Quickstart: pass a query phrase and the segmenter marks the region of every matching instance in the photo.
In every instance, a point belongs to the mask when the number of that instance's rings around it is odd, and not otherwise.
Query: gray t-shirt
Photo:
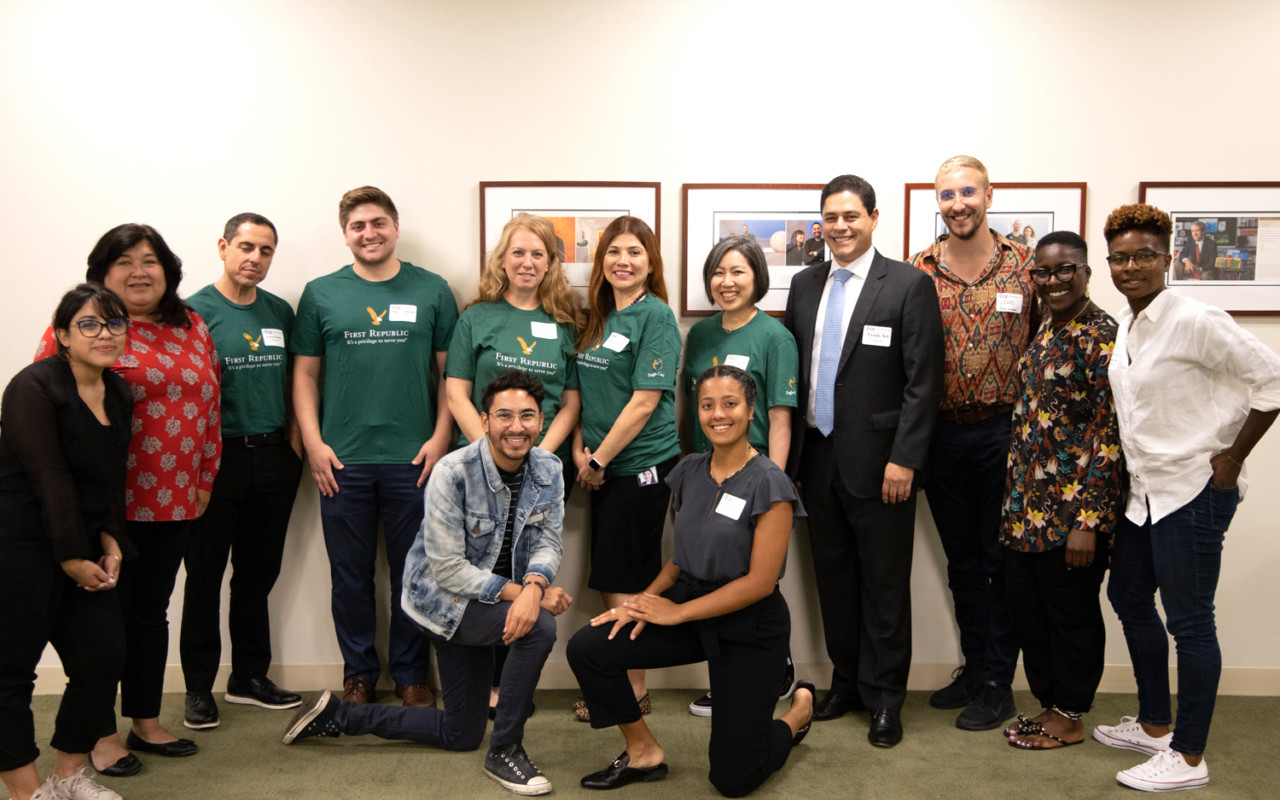
[[[767,512],[776,501],[793,503],[795,518],[806,515],[793,484],[782,471],[763,454],[757,454],[738,472],[719,485],[711,478],[709,468],[711,453],[696,453],[683,458],[665,479],[672,492],[672,508],[679,512],[674,525],[674,562],[684,574],[703,582],[722,585],[745,575],[749,570],[756,517]]]

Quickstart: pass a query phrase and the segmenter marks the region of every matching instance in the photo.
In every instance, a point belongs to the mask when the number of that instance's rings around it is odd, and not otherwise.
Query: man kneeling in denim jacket
[[[435,642],[445,709],[342,703],[326,691],[304,705],[283,736],[286,744],[317,735],[368,734],[419,742],[447,750],[474,750],[480,746],[485,732],[495,644],[510,645],[484,772],[505,788],[523,796],[549,793],[553,786],[530,761],[522,746],[525,721],[531,712],[533,692],[555,640],[555,617],[565,611],[573,600],[563,589],[549,586],[560,564],[563,511],[562,465],[555,455],[534,447],[542,428],[543,386],[535,377],[514,369],[492,381],[483,392],[481,421],[487,436],[443,457],[433,469],[425,493],[425,519],[406,559],[401,603],[405,611]]]

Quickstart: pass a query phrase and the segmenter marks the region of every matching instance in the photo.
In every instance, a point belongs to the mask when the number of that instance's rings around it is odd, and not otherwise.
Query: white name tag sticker
[[[888,347],[891,345],[892,327],[868,325],[863,328],[862,344],[866,345],[882,347]]]
[[[719,514],[731,519],[735,520],[739,519],[745,506],[746,500],[729,494],[724,494],[721,499],[715,510],[717,514]]]
[[[284,348],[286,346],[284,334],[281,329],[267,328],[261,329],[262,343],[267,346]]]
[[[749,358],[748,356],[733,354],[725,356],[724,363],[725,366],[730,366],[745,370],[748,368]]]
[[[628,345],[630,340],[625,336],[617,332],[613,332],[603,344],[605,348],[614,352],[620,352]]]
[[[1023,295],[1016,293],[997,293],[997,312],[1021,313],[1023,309]]]
[[[554,323],[531,321],[531,333],[534,338],[543,339],[554,341],[558,339],[558,326]]]
[[[412,323],[416,322],[417,314],[417,306],[412,304],[391,304],[389,308],[389,320],[395,322],[408,322]]]

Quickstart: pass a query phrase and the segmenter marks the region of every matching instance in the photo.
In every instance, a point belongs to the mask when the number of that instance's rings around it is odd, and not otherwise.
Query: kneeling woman
[[[716,366],[701,374],[697,388],[699,422],[714,451],[687,456],[667,477],[676,511],[674,554],[643,593],[630,596],[579,631],[568,644],[567,657],[582,689],[594,729],[618,725],[626,740],[626,749],[609,767],[581,779],[585,788],[604,789],[665,777],[664,751],[644,723],[626,671],[707,661],[716,706],[709,749],[711,782],[725,796],[746,796],[781,766],[808,730],[813,704],[813,684],[800,681],[790,710],[776,720],[772,716],[789,649],[790,622],[787,606],[778,587],[794,517],[804,513],[793,486],[779,468],[749,445],[748,436],[757,391],[752,377],[737,367]]]

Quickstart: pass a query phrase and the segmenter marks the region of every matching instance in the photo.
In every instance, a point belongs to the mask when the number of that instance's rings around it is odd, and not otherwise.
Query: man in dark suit
[[[812,237],[805,241],[803,261],[804,265],[809,266],[819,264],[826,260],[825,248],[822,233],[822,225],[818,222],[813,222],[811,228]]]
[[[851,710],[871,710],[870,743],[889,748],[902,740],[901,711],[911,659],[910,581],[916,497],[942,390],[943,336],[935,287],[928,277],[902,263],[884,258],[871,245],[878,218],[874,189],[858,176],[844,175],[831,180],[821,194],[823,234],[833,259],[803,270],[792,279],[784,322],[798,343],[801,379],[787,473],[799,483],[806,508],[827,650],[834,667],[831,689],[815,710],[815,720],[834,719]]]
[[[1205,224],[1201,221],[1197,220],[1192,223],[1190,240],[1186,241],[1179,257],[1179,278],[1193,280],[1216,280],[1216,266],[1217,248],[1216,241],[1205,238]]]

